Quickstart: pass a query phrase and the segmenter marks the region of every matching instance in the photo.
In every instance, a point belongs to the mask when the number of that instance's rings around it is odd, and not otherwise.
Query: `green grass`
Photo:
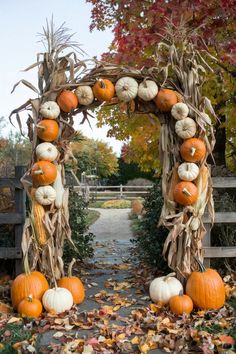
[[[111,199],[113,200],[101,201],[97,201],[91,202],[89,203],[89,207],[94,208],[99,208],[112,209],[116,209],[131,208],[131,200],[115,199]]]
[[[88,226],[90,226],[94,223],[95,223],[98,218],[99,218],[100,214],[98,211],[94,210],[88,210],[88,213],[86,217],[86,222]]]
[[[9,354],[16,354],[18,350],[13,349],[12,346],[14,343],[21,342],[25,340],[29,340],[32,335],[31,331],[29,329],[25,330],[23,326],[23,322],[18,324],[8,324],[0,330],[0,341],[4,346],[4,348],[0,350],[0,353]],[[10,331],[11,335],[7,337],[3,336],[6,331]]]

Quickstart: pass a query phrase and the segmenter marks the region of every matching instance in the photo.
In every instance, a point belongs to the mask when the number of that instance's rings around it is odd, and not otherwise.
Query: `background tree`
[[[155,46],[162,41],[166,34],[166,24],[170,17],[177,30],[185,23],[188,32],[192,33],[192,39],[198,48],[209,52],[216,57],[218,61],[211,60],[210,64],[213,66],[214,72],[209,74],[204,87],[204,94],[211,99],[220,122],[215,122],[216,136],[217,140],[214,153],[216,164],[225,165],[232,169],[235,165],[236,149],[236,120],[234,119],[236,108],[235,96],[236,92],[236,71],[234,66],[236,59],[236,43],[235,39],[236,23],[236,5],[235,0],[224,0],[203,2],[198,0],[186,0],[182,1],[176,0],[153,0],[149,1],[135,0],[86,0],[92,4],[92,21],[90,29],[104,30],[108,27],[113,28],[114,38],[111,44],[109,53],[104,53],[103,59],[117,63],[140,67],[144,66],[149,67],[156,65],[155,58]],[[130,128],[134,122],[128,122],[127,125],[121,126],[120,130],[123,130],[123,136],[128,135],[131,140],[132,150],[140,150],[140,145],[136,143]],[[115,136],[119,133],[113,128],[115,124],[113,118],[110,122],[112,128],[109,135]],[[105,112],[100,114],[101,124],[107,120]],[[153,156],[152,145],[148,145],[152,148],[149,155],[146,151],[147,157]],[[140,120],[140,125],[143,129],[147,124]],[[197,27],[198,35],[194,32]]]
[[[107,177],[113,174],[117,171],[118,165],[117,158],[111,147],[108,146],[108,144],[102,141],[89,138],[85,137],[79,131],[71,144],[72,151],[77,160],[78,172],[78,176],[80,177],[82,172],[86,172],[88,174],[94,174],[101,178]]]

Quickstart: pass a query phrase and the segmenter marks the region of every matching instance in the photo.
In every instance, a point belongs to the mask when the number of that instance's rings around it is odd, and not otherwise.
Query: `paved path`
[[[103,241],[112,240],[129,240],[133,237],[130,228],[130,221],[128,218],[131,209],[107,209],[97,208],[93,210],[99,211],[100,215],[99,219],[90,227],[89,231],[95,234],[96,238],[95,240]]]

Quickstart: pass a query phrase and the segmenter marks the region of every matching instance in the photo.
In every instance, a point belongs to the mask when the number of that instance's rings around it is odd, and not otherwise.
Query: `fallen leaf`
[[[7,322],[8,324],[12,323],[16,323],[22,321],[22,319],[18,317],[14,317],[10,318],[11,319]]]
[[[54,334],[53,333],[53,337],[57,339],[58,338],[60,338],[64,336],[64,333],[59,331],[57,332]]]
[[[94,352],[93,347],[90,345],[85,345],[83,350],[82,354],[93,354]]]
[[[136,336],[132,338],[131,341],[132,344],[136,345],[140,343],[140,338],[137,336]]]
[[[225,335],[219,335],[218,338],[220,339],[222,343],[227,344],[234,345],[235,342],[233,337]]]

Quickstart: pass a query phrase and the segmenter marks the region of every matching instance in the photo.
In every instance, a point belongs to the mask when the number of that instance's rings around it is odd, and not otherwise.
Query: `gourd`
[[[16,310],[20,302],[30,294],[35,298],[41,300],[42,296],[49,287],[48,283],[46,279],[43,274],[37,271],[30,272],[27,257],[24,261],[24,266],[25,272],[17,276],[14,280],[11,287],[11,299],[13,308]]]
[[[197,128],[196,124],[194,120],[188,117],[177,121],[175,125],[175,131],[177,135],[183,139],[185,139],[192,138],[196,133]]]
[[[62,111],[68,113],[75,109],[78,105],[78,99],[75,93],[69,90],[64,90],[59,94],[57,98],[57,102],[59,106]]]
[[[198,177],[199,173],[199,167],[194,163],[185,162],[180,165],[179,164],[178,171],[178,175],[181,180],[188,181],[192,181],[196,179]]]
[[[39,111],[43,118],[54,119],[58,118],[58,117],[60,114],[60,108],[58,104],[56,102],[52,101],[48,101],[44,103],[40,106],[40,111]]]
[[[75,89],[75,93],[78,99],[79,103],[79,104],[84,105],[90,105],[93,101],[94,100],[94,96],[92,88],[89,86],[78,86],[76,90]]]
[[[72,268],[74,264],[76,261],[77,260],[73,259],[69,266],[68,271],[68,276],[66,277],[61,278],[58,283],[58,285],[59,287],[68,289],[71,293],[73,297],[73,300],[75,304],[79,304],[83,302],[84,301],[85,293],[84,287],[81,281],[78,277],[72,276]]]
[[[59,127],[58,123],[54,120],[50,119],[44,119],[46,120],[41,120],[37,125],[37,134],[40,139],[47,142],[51,142],[57,139],[57,138],[59,134]]]
[[[150,80],[145,80],[139,84],[138,89],[138,95],[141,99],[145,101],[149,101],[153,100],[156,96],[158,92],[158,87],[156,83],[154,81]]]
[[[154,100],[156,105],[161,112],[170,112],[174,104],[175,105],[178,101],[178,99],[176,94],[173,90],[167,89],[160,89],[157,95]]]
[[[17,311],[22,317],[37,318],[42,314],[42,306],[41,301],[36,298],[33,298],[32,294],[31,294],[28,296],[20,302],[17,308]]]
[[[62,166],[61,165],[57,165],[57,176],[53,184],[53,187],[56,192],[55,205],[56,208],[61,208],[63,204],[63,198],[65,190],[62,182],[62,178],[61,174],[62,170]]]
[[[185,103],[179,102],[175,104],[174,104],[171,110],[171,115],[177,120],[181,120],[188,117],[189,111],[188,107]]]
[[[175,314],[179,315],[183,315],[184,313],[189,314],[192,312],[193,308],[193,302],[191,298],[187,295],[184,295],[182,290],[179,294],[172,297],[171,298],[169,302],[169,306],[171,311]]]
[[[49,205],[51,204],[55,201],[56,197],[56,192],[54,188],[52,186],[48,185],[46,186],[42,186],[37,188],[35,192],[35,199],[39,204],[44,205]]]
[[[106,79],[99,79],[94,85],[92,89],[93,91],[94,96],[100,101],[110,101],[113,97],[115,93],[115,88],[113,84],[110,80]]]
[[[137,96],[138,92],[138,85],[137,81],[133,78],[129,77],[122,77],[116,82],[115,89],[117,96],[119,100],[124,102],[128,102],[135,98]]]
[[[159,277],[154,279],[150,284],[149,290],[150,298],[151,298],[153,302],[160,302],[164,304],[168,303],[171,297],[175,295],[179,294],[180,291],[183,291],[183,287],[179,280],[174,277],[176,273],[171,273],[166,276]]]
[[[57,287],[55,287],[55,288],[47,290],[44,294],[42,299],[43,305],[46,310],[46,311],[51,312],[57,314],[70,310],[73,305],[73,297],[71,293],[68,289]]]
[[[174,194],[174,200],[178,203],[185,206],[187,205],[191,205],[195,203],[197,199],[198,195],[198,191],[196,186],[191,182],[185,181],[181,181],[183,182],[180,182],[175,186],[173,194]]]
[[[52,144],[48,142],[43,142],[45,143],[40,143],[36,148],[36,155],[38,160],[44,160],[49,161],[51,162],[56,160],[58,155],[58,151],[56,147]]]
[[[47,239],[48,239],[45,227],[43,223],[43,222],[45,215],[45,211],[42,205],[37,202],[33,199],[32,202],[31,216],[32,222],[34,229],[35,235],[40,246],[45,246],[43,245],[47,244]]]
[[[191,138],[184,141],[180,148],[180,152],[182,159],[188,162],[198,162],[202,160],[205,157],[206,153],[206,148],[205,144],[201,139],[197,138]]]
[[[40,186],[41,185],[48,185],[54,182],[56,178],[57,174],[57,170],[55,165],[48,161],[42,160],[37,162],[32,166],[31,173],[34,185]]]
[[[186,288],[186,294],[190,296],[193,301],[194,307],[205,310],[212,309],[219,309],[224,305],[225,301],[225,289],[223,281],[218,272],[210,268],[206,269],[202,263],[196,258],[195,259],[198,264],[199,270],[197,271],[193,271],[190,275],[187,281]]]

